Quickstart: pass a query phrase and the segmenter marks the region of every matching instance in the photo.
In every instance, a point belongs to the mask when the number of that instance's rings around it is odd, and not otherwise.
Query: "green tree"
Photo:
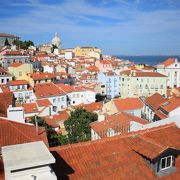
[[[61,145],[63,145],[68,144],[68,140],[66,136],[61,134],[56,133],[52,128],[53,127],[49,126],[43,118],[38,116],[35,117],[34,115],[31,119],[30,123],[34,124],[35,126],[35,121],[37,120],[39,128],[40,127],[45,127],[46,131],[49,144],[50,147]]]
[[[58,47],[56,45],[52,44],[51,52],[53,53],[55,48],[56,50]]]
[[[4,46],[9,46],[10,45],[8,39],[6,37],[5,41]]]
[[[48,134],[48,139],[50,147],[54,147],[55,146],[68,144],[68,140],[67,136],[60,134],[54,133],[56,132],[52,133],[53,132],[49,133]]]
[[[20,48],[23,49],[28,49],[29,46],[33,45],[34,47],[34,43],[30,40],[26,41],[14,40],[13,43],[13,45],[15,45]]]
[[[89,112],[86,110],[81,108],[77,108],[75,111],[71,112],[71,115],[67,121],[65,121],[65,127],[68,134],[69,143],[75,143],[80,142],[87,141],[91,139],[91,132],[90,123],[96,121],[97,119],[97,114],[95,113]]]

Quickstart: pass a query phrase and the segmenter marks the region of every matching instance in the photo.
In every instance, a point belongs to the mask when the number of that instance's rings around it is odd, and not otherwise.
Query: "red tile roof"
[[[74,87],[68,85],[62,84],[57,84],[57,87],[60,87],[58,88],[67,93],[72,92],[74,91]]]
[[[43,72],[39,73],[40,72],[36,73],[31,73],[30,76],[33,80],[40,80],[49,79],[56,78],[56,74],[52,73],[41,73]]]
[[[53,83],[44,83],[40,84],[36,84],[34,88],[35,94],[37,98],[41,98],[54,96],[58,96],[64,94],[65,94],[65,92],[59,89],[58,86]]]
[[[58,114],[51,117],[49,118],[52,119],[53,119],[57,121],[65,121],[70,117],[69,113],[65,110],[63,111],[62,111]]]
[[[39,128],[38,134],[36,134],[36,130],[35,126],[16,122],[5,119],[0,118],[0,147],[5,146],[24,143],[30,142],[39,141],[43,140],[45,144],[49,145],[48,144],[45,128]]]
[[[164,119],[169,117],[162,112],[163,111],[158,110],[156,112],[155,110],[155,115],[161,119]]]
[[[149,122],[145,120],[129,114],[127,113],[121,112],[111,115],[105,117],[107,118],[103,121],[99,122],[95,122],[91,123],[91,128],[102,138],[107,136],[107,130],[110,128],[117,132],[121,134],[129,132],[129,130],[130,122],[133,121],[137,122],[141,124],[148,124]]]
[[[159,64],[166,66],[164,67],[166,67],[176,62],[176,58],[168,58],[167,60]]]
[[[4,93],[0,93],[0,116],[7,117],[7,108],[10,106],[8,105],[13,105],[14,103],[14,97],[12,92],[2,92]]]
[[[0,180],[5,180],[4,168],[3,161],[2,157],[0,157]]]
[[[158,93],[156,93],[151,96],[147,98],[146,98],[145,102],[147,102],[145,103],[149,105],[154,109],[152,110],[157,110],[158,109],[160,104],[168,100],[166,99],[161,95]]]
[[[14,81],[10,81],[9,80],[8,85],[12,86],[19,85],[27,85],[29,83],[25,80],[12,80]]]
[[[10,56],[17,55],[21,55],[22,57],[23,53],[20,51],[6,51],[5,55]]]
[[[13,63],[8,67],[18,67],[24,64],[19,62],[15,62]]]
[[[133,76],[138,77],[166,77],[166,76],[157,72],[135,72]]]
[[[40,100],[36,100],[37,105],[40,107],[47,107],[52,105],[50,101],[47,99],[44,99]]]
[[[103,104],[102,102],[92,102],[94,103],[86,104],[82,104],[77,107],[80,107],[86,109],[88,111],[98,111],[102,110]]]
[[[154,158],[162,152],[158,150],[163,150],[169,147],[180,149],[180,130],[173,124],[166,126],[162,126],[138,132],[128,134],[99,140],[75,144],[52,148],[50,148],[51,152],[56,159],[56,163],[52,166],[56,174],[58,179],[125,179],[139,179],[137,180],[146,179],[152,180],[158,178],[153,171],[152,168],[144,158],[139,154],[141,154],[150,158]],[[173,179],[178,178],[177,174],[180,170],[180,162],[177,157],[176,168],[177,173],[170,173],[172,174],[167,175]]]
[[[23,107],[25,112],[25,114],[32,113],[38,113],[39,112],[37,107],[36,103],[29,103],[27,104],[16,104],[17,107]]]
[[[119,111],[126,111],[130,110],[139,109],[143,108],[143,104],[141,100],[138,98],[128,98],[124,99],[120,98],[118,99],[114,99],[113,101],[115,105]]]
[[[171,98],[165,102],[160,105],[161,108],[168,112],[170,112],[179,107],[180,107],[180,97],[173,97]]]
[[[132,136],[127,140],[129,141],[128,143],[132,149],[146,157],[150,159],[154,159],[155,158],[164,151],[169,148],[178,149],[180,149],[180,140],[179,142],[180,136],[180,129],[173,124],[169,124],[171,125],[167,125],[155,128],[150,129],[143,131],[138,134]],[[161,129],[159,130],[157,132],[157,129]]]

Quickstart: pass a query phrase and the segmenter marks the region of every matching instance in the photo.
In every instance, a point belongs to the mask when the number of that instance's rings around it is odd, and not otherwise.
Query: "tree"
[[[34,115],[31,119],[30,123],[34,124],[35,126],[35,121],[37,120],[39,128],[40,127],[45,127],[46,131],[49,144],[50,147],[61,145],[63,145],[68,144],[68,140],[66,136],[61,134],[56,133],[52,128],[53,127],[49,126],[43,118],[38,116],[35,117]]]
[[[28,47],[32,45],[33,47],[34,45],[34,43],[30,40],[26,41],[14,40],[13,43],[13,45],[15,45],[20,48],[23,49],[28,49]]]
[[[90,123],[96,121],[97,119],[97,114],[95,113],[89,112],[86,110],[81,108],[77,108],[75,111],[71,112],[71,115],[67,121],[65,121],[65,127],[68,134],[69,143],[75,143],[80,142],[87,141],[91,139],[91,132]]]
[[[68,140],[67,136],[60,134],[54,133],[56,132],[52,133],[53,132],[49,133],[48,132],[48,137],[49,145],[50,147],[54,147],[55,146],[68,144]]]
[[[52,44],[51,52],[53,53],[55,48],[56,50],[58,47],[56,45]]]
[[[10,46],[8,39],[6,37],[5,41],[4,46]]]

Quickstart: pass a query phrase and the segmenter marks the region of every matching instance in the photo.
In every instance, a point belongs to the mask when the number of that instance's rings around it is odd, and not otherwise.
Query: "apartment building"
[[[157,72],[145,72],[126,70],[128,71],[122,71],[120,77],[121,75],[120,86],[120,91],[121,97],[133,97],[150,96],[155,93],[157,92],[162,95],[165,96],[166,96],[167,90],[167,76],[164,75]]]

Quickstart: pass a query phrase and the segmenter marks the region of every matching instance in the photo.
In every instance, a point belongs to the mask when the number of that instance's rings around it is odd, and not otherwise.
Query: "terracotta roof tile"
[[[164,67],[166,67],[176,62],[176,58],[168,58],[167,60],[159,64],[166,66]]]
[[[158,109],[160,104],[168,100],[166,99],[161,95],[158,93],[156,93],[151,96],[147,98],[146,98],[145,102],[147,102],[145,103],[149,105],[155,110],[157,110]]]
[[[19,62],[15,62],[13,63],[8,67],[18,67],[24,64]]]
[[[113,101],[115,105],[119,111],[124,111],[136,109],[140,109],[143,108],[143,104],[141,100],[138,98],[128,98],[124,99],[120,98],[118,99],[114,99]]]
[[[171,98],[165,102],[163,102],[160,106],[161,108],[168,112],[170,112],[179,107],[180,107],[180,97],[173,97]]]
[[[27,104],[16,104],[17,107],[23,107],[25,112],[25,114],[30,113],[38,113],[39,112],[37,107],[36,103],[29,103]]]
[[[36,130],[35,126],[16,122],[5,119],[0,118],[0,147],[10,145],[25,143],[30,142],[38,141],[43,140],[45,144],[49,145],[48,144],[47,138],[46,136],[46,132],[44,128],[39,128],[38,135],[36,135]]]
[[[35,94],[37,98],[41,98],[53,96],[58,96],[64,94],[65,94],[65,92],[59,89],[59,87],[53,83],[44,83],[40,84],[36,84],[34,88]]]
[[[29,83],[25,80],[12,80],[14,81],[10,81],[9,80],[8,85],[12,86],[17,85],[27,85]]]
[[[100,122],[95,122],[91,123],[91,128],[101,137],[106,137],[107,135],[107,131],[110,127],[111,128],[116,132],[120,133],[121,134],[129,132],[129,130],[130,122],[133,121],[137,122],[141,124],[148,124],[148,121],[145,120],[129,114],[124,112],[120,112],[112,115],[106,116],[105,120],[104,120]]]
[[[41,107],[47,107],[52,105],[51,102],[47,99],[44,99],[40,100],[36,100],[38,106]]]
[[[99,140],[58,147],[50,148],[52,153],[56,159],[56,163],[52,166],[56,174],[58,179],[123,179],[134,179],[134,177],[139,180],[144,179],[158,179],[151,167],[148,163],[140,154],[141,154],[150,158],[154,158],[162,152],[160,151],[169,147],[173,147],[180,150],[180,130],[173,124],[171,124],[146,130],[136,132],[124,135],[107,138]],[[176,166],[176,173],[172,173],[168,175],[168,178],[172,177],[180,177],[178,176],[180,169],[180,161],[177,157]],[[135,148],[138,152],[136,154]]]

